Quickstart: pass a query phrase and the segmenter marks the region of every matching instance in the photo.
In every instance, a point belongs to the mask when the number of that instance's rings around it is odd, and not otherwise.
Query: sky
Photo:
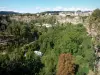
[[[84,11],[87,10],[93,10],[97,8],[100,8],[100,0],[0,0],[0,11],[12,11],[24,13],[33,13],[45,11],[69,11],[74,10],[75,11],[80,10]]]

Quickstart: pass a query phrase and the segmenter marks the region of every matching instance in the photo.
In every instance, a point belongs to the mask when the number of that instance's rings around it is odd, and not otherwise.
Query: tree
[[[32,41],[32,35],[30,27],[27,25],[23,25],[21,29],[21,33],[22,37],[23,38],[29,42],[31,39]]]
[[[9,16],[0,16],[0,31],[5,31],[7,28],[10,22]]]
[[[73,56],[70,54],[61,54],[59,57],[58,68],[57,75],[74,75],[75,71],[73,59]]]
[[[87,35],[86,29],[85,29],[83,25],[79,24],[79,25],[74,26],[70,24],[71,25],[69,25],[62,27],[54,27],[54,29],[52,29],[46,33],[41,36],[40,36],[39,40],[40,46],[40,51],[43,52],[44,56],[41,59],[43,63],[45,66],[42,71],[45,73],[43,75],[51,74],[52,75],[56,72],[57,68],[55,70],[55,66],[57,66],[58,60],[59,55],[65,53],[63,54],[67,53],[71,53],[71,54],[76,58],[74,59],[78,61],[74,63],[78,65],[80,70],[76,71],[78,72],[84,67],[87,66],[85,65],[89,66],[86,68],[90,69],[94,68],[91,66],[93,66],[94,58],[94,52],[92,48],[91,38],[88,36]],[[77,58],[77,56],[78,55],[82,58]],[[51,66],[47,65],[49,64],[53,64]],[[83,71],[82,73],[86,73],[86,74],[88,73]],[[82,59],[82,61],[81,61],[77,59]],[[84,66],[83,67],[82,67],[80,66]],[[53,62],[55,63],[52,63]]]

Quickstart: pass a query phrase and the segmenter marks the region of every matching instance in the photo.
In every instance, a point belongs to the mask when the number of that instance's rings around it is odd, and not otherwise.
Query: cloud
[[[39,7],[34,8],[37,10],[41,8]]]
[[[6,9],[6,7],[0,7],[0,11],[2,11]]]
[[[16,9],[4,7],[0,7],[0,11],[12,11],[22,13],[34,13],[48,11],[75,11],[80,10],[85,11],[90,10],[94,10],[95,9],[83,8],[70,7],[70,8],[59,6],[51,8],[47,7],[43,7],[43,8],[38,6],[37,7],[29,8],[25,8],[21,9],[20,7],[20,9]]]
[[[59,6],[52,9],[55,11],[62,11],[63,9],[63,7]]]
[[[74,7],[68,8],[59,6],[52,9],[55,11],[75,11],[79,10],[84,11],[92,10],[94,9],[84,8],[78,8]]]
[[[70,8],[58,6],[57,7],[51,8],[44,8],[36,7],[36,10],[41,12],[42,11],[75,11],[79,10],[84,11],[88,11],[88,10],[92,11],[93,9],[86,8],[82,8],[70,7]]]
[[[50,11],[52,9],[50,8],[45,8],[37,7],[34,9],[40,12],[46,11]]]
[[[13,11],[18,12],[18,11],[14,9],[10,9],[6,7],[0,7],[0,11]]]
[[[16,9],[4,7],[0,7],[0,11],[12,11],[22,13],[30,13],[35,12],[31,10],[33,9],[25,9],[27,8],[23,9]]]

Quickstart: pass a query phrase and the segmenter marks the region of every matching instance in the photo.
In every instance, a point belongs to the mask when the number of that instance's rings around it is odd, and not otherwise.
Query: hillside
[[[0,11],[0,15],[9,15],[16,14],[20,14],[18,12],[10,11]]]

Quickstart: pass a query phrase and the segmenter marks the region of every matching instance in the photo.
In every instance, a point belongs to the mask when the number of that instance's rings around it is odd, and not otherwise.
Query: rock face
[[[36,16],[38,15],[26,16],[27,15],[22,16],[18,15],[13,15],[15,16],[10,17],[10,19],[18,21],[31,22],[29,21],[36,20],[38,18],[43,18],[43,17],[47,18],[51,16],[55,16],[57,21],[60,23],[71,23],[76,24],[85,22],[83,21],[85,20],[81,17],[85,17],[83,16],[68,16],[54,15],[44,15]]]
[[[34,51],[35,54],[39,56],[42,56],[44,54],[42,52],[38,51]]]
[[[22,16],[16,15],[18,16],[14,16],[10,17],[11,20],[22,21],[26,22],[30,22],[30,21],[35,19],[35,16]]]
[[[90,69],[88,75],[95,75],[93,71],[91,70]]]
[[[75,17],[58,17],[58,22],[63,23],[73,23],[74,24],[83,23],[83,19],[82,18],[78,16],[73,16]]]

